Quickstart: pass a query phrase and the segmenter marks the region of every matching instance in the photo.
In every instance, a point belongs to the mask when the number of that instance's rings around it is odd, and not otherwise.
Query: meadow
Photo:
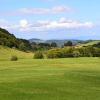
[[[9,59],[1,60],[0,61],[0,100],[100,100],[100,58],[77,58],[57,59],[46,59],[38,60],[27,57],[24,59],[20,59],[17,61],[10,61]]]

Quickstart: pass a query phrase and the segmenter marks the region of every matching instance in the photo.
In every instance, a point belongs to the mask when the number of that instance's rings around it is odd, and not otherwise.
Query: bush
[[[39,51],[34,54],[34,59],[43,59],[44,57],[42,53],[42,52]]]
[[[66,48],[62,48],[64,49],[60,48],[56,49],[52,49],[47,52],[47,58],[69,58],[73,57],[73,48],[68,48],[70,47]]]
[[[61,57],[66,58],[72,58],[73,57],[73,53],[74,49],[73,47],[69,47],[61,49],[61,50],[63,56]]]
[[[47,53],[47,58],[62,58],[62,51],[61,53],[60,49],[51,49],[53,50],[49,50]]]
[[[47,58],[67,58],[80,57],[100,57],[100,49],[99,48],[95,48],[90,46],[86,47],[77,48],[71,47],[59,48],[48,50],[47,54]]]
[[[17,61],[18,60],[17,56],[12,56],[11,59],[11,61]]]
[[[73,51],[73,57],[78,58],[76,57],[80,57],[80,52],[78,51]]]

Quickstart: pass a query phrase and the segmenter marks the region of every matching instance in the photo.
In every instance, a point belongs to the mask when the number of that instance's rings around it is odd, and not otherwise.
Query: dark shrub
[[[57,47],[57,43],[56,42],[52,42],[51,45],[51,47]]]
[[[60,49],[52,49],[48,51],[47,54],[47,58],[62,58],[62,53]]]
[[[66,42],[68,43],[64,43],[64,46],[73,46],[73,43],[70,41]]]
[[[37,51],[39,52],[35,52],[34,57],[34,59],[43,59],[44,57],[42,53],[43,52]]]
[[[12,56],[11,59],[11,61],[17,61],[18,60],[17,56]]]

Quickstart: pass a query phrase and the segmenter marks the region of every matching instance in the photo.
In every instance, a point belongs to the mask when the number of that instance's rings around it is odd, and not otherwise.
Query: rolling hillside
[[[0,44],[0,60],[10,60],[10,57],[14,55],[15,55],[19,58],[21,59],[25,58],[23,59],[28,58],[32,58],[33,56],[33,54],[32,53],[28,53],[20,51],[16,49],[12,49],[8,47],[2,46]]]
[[[100,41],[100,40],[95,40],[91,41],[87,43],[76,45],[81,47],[86,46],[92,46],[99,43]]]

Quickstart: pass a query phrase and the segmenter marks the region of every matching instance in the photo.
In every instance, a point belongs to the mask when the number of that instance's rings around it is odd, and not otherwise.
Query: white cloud
[[[57,7],[47,8],[22,8],[17,11],[21,14],[55,14],[60,13],[71,12],[73,10],[69,7],[63,6],[55,6]]]
[[[37,31],[47,31],[54,30],[57,29],[55,30],[63,29],[67,29],[65,30],[72,29],[86,28],[91,28],[95,25],[91,22],[82,22],[70,20],[64,19],[66,18],[62,18],[57,21],[37,21],[36,23],[29,25],[30,26],[26,28],[29,30],[30,28],[30,30]]]
[[[73,10],[69,7],[62,6],[58,6],[53,8],[50,10],[54,13],[58,13],[67,12],[71,12]]]
[[[20,27],[24,28],[28,27],[28,21],[25,19],[21,20],[20,21]]]
[[[95,25],[91,22],[82,22],[70,20],[68,20],[65,18],[61,18],[57,21],[41,21],[31,22],[31,23],[27,21],[29,20],[23,19],[18,22],[20,23],[18,24],[4,24],[6,25],[2,28],[4,28],[12,30],[17,30],[25,32],[33,32],[31,31],[35,32],[39,32],[44,31],[44,32],[53,30],[57,30],[64,29],[62,30],[77,29],[81,29],[79,28],[84,29],[84,28],[87,29],[91,28]],[[2,26],[1,23],[0,25]]]

